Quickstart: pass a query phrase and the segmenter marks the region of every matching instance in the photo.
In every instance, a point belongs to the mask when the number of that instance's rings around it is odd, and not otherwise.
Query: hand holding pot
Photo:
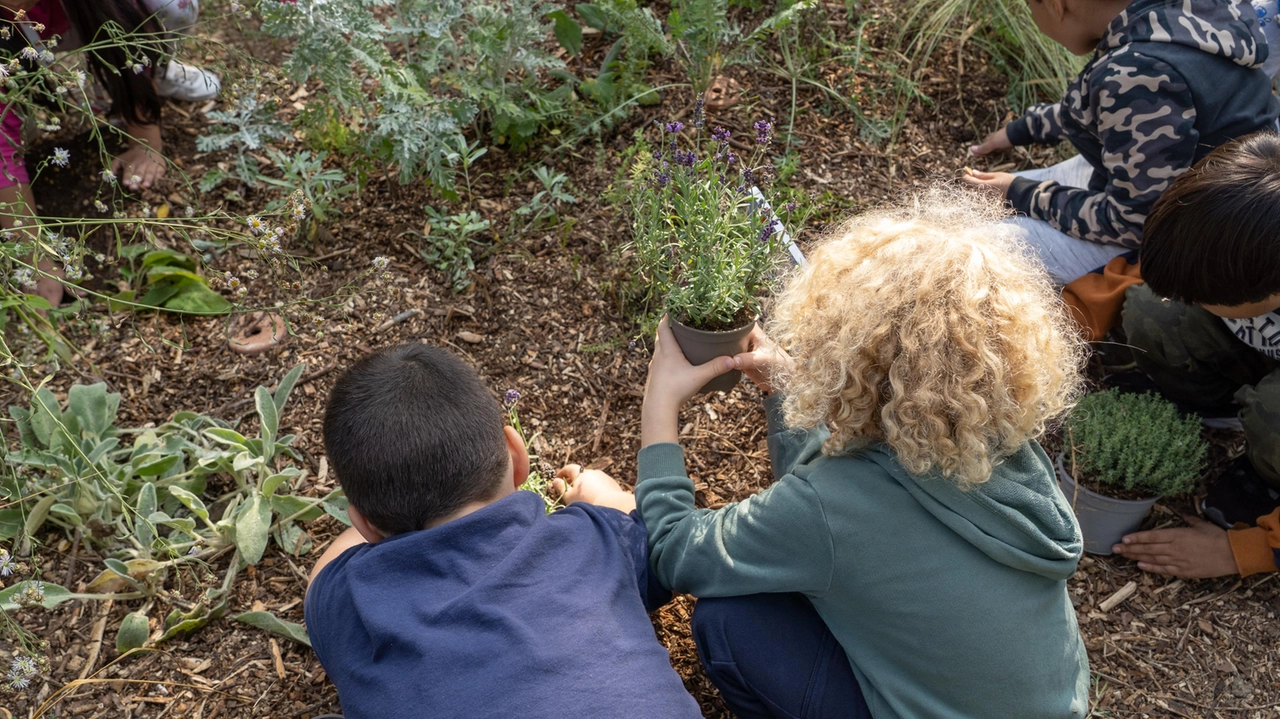
[[[749,352],[737,354],[734,358],[735,367],[742,372],[766,394],[772,394],[774,390],[774,382],[778,377],[791,371],[794,366],[794,360],[769,337],[758,325],[752,331],[748,339]]]
[[[645,388],[645,394],[642,409],[642,446],[662,442],[678,442],[678,416],[680,408],[708,382],[718,376],[734,369],[734,359],[728,356],[716,358],[701,365],[694,366],[688,362],[677,343],[669,325],[669,319],[664,317],[659,325]]]

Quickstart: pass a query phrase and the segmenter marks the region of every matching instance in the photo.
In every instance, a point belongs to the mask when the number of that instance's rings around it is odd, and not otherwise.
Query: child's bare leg
[[[19,184],[0,188],[0,228],[7,230],[15,229],[26,235],[29,242],[35,239],[36,218],[34,197],[29,184]],[[61,267],[46,257],[41,257],[36,265],[35,294],[47,300],[51,306],[56,307],[62,302],[64,286],[60,279],[66,276]],[[35,258],[27,258],[28,262]]]

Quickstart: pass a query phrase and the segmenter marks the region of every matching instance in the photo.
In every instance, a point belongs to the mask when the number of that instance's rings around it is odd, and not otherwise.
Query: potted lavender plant
[[[760,315],[760,300],[776,273],[783,250],[781,224],[769,208],[759,203],[755,188],[767,188],[774,168],[762,161],[773,134],[771,121],[756,122],[756,150],[752,158],[742,158],[733,151],[729,131],[718,127],[705,134],[699,107],[689,129],[677,121],[662,125],[660,145],[650,153],[640,153],[631,170],[632,187],[628,197],[633,209],[633,250],[640,281],[647,287],[649,306],[668,314],[676,340],[691,363],[700,364],[719,356],[745,351],[747,338]],[[738,382],[741,373],[729,372],[705,386],[702,391],[728,391]],[[795,204],[788,204],[784,212],[794,213]]]

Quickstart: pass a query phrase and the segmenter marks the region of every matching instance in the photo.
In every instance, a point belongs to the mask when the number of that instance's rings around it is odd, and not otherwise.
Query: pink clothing
[[[23,118],[10,104],[5,103],[0,111],[0,189],[19,184],[29,184],[29,175],[21,155]],[[66,35],[71,27],[66,11],[59,0],[42,0],[27,12],[27,18],[32,25],[27,26],[34,30],[34,23],[45,26],[39,34],[41,39],[47,39],[55,35]],[[14,31],[19,29],[13,25],[13,14],[6,10],[0,16],[0,23],[8,24]]]

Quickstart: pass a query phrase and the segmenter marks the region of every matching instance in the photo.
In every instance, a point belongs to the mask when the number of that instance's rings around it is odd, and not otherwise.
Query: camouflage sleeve
[[[1095,123],[1102,145],[1102,161],[1106,170],[1106,188],[1099,192],[1017,177],[1007,193],[1011,204],[1022,213],[1041,220],[1074,237],[1136,248],[1140,243],[1143,224],[1152,205],[1177,177],[1191,166],[1200,136],[1195,128],[1196,110],[1188,85],[1169,64],[1128,51],[1100,69],[1092,79],[1090,107],[1097,108]]]
[[[1023,115],[1006,126],[1007,135],[1014,146],[1021,146],[1033,144],[1058,144],[1064,137],[1061,120],[1063,109],[1062,102],[1049,104],[1040,104],[1028,108]]]

